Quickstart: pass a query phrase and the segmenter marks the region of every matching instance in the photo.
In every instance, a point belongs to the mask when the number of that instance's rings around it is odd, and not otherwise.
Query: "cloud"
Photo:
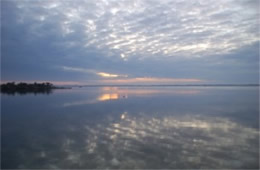
[[[87,73],[94,73],[95,71],[87,69],[79,68],[71,67],[63,66],[62,69],[66,71],[78,72]]]
[[[127,75],[132,78],[143,77],[172,78],[194,78],[219,82],[258,82],[259,73],[259,26],[258,22],[259,12],[256,8],[256,2],[246,1],[221,0],[217,2],[212,0],[203,0],[188,2],[183,0],[173,1],[168,0],[162,1],[123,1],[64,1],[22,1],[2,1],[2,46],[2,80],[35,80],[72,81],[86,81],[104,77],[107,73],[107,78],[123,78]],[[70,66],[75,69],[57,69],[56,65],[63,66]]]
[[[103,72],[99,72],[96,74],[106,78],[110,78],[111,76],[111,78],[122,77],[127,77],[127,75],[123,75],[113,74]]]
[[[31,2],[23,1],[17,2],[17,6],[21,12],[20,22],[22,23],[29,19],[36,23],[30,26],[30,30],[37,36],[42,36],[42,33],[37,31],[53,20],[59,19],[56,28],[59,28],[60,33],[65,39],[74,35],[81,29],[80,45],[87,47],[93,47],[104,52],[108,51],[124,58],[154,56],[170,57],[181,56],[189,57],[196,56],[205,56],[211,54],[224,54],[245,45],[258,41],[257,30],[253,32],[249,31],[257,26],[257,12],[249,8],[243,9],[243,6],[230,0],[217,2],[212,1],[199,1],[188,3],[185,1],[153,1],[153,4],[149,1],[79,1],[82,3],[67,1],[65,3],[46,1]],[[78,43],[69,39],[63,43],[68,44],[72,46]],[[34,9],[38,9],[41,11],[36,13]],[[240,13],[239,17],[236,13]]]
[[[59,68],[61,68],[65,71],[82,73],[85,74],[94,74],[100,76],[100,78],[102,79],[89,81],[90,84],[169,84],[188,83],[199,83],[208,82],[206,81],[201,79],[191,78],[172,78],[152,77],[136,77],[120,74],[115,74],[104,72],[102,72],[95,70],[80,68],[63,66]]]
[[[120,79],[110,80],[101,80],[102,84],[172,84],[189,83],[202,83],[207,81],[199,79],[191,78],[167,78],[149,77],[137,77],[135,78]]]
[[[204,80],[193,78],[171,78],[151,77],[132,77],[134,76],[129,77],[128,75],[119,74],[115,74],[103,72],[98,72],[100,71],[95,70],[80,68],[63,66],[61,67],[64,71],[77,72],[87,74],[94,74],[99,76],[102,78],[104,78],[99,81],[92,81],[93,84],[94,82],[98,84],[102,83],[103,84],[146,84],[144,83],[151,84],[167,84],[186,83],[198,83],[207,82]],[[107,79],[105,78],[114,78],[112,79]]]
[[[95,74],[102,77],[107,78],[113,78],[124,77],[128,77],[127,75],[115,74],[108,73],[104,72],[100,72],[95,70],[89,69],[80,68],[72,67],[62,66],[61,68],[66,71],[78,72],[82,73],[86,73]]]

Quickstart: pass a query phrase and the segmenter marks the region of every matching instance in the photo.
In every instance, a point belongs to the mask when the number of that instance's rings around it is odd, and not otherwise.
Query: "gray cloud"
[[[149,1],[69,1],[24,1],[2,1],[2,51],[3,79],[36,79],[36,74],[48,79],[55,79],[55,73],[60,79],[69,80],[68,76],[74,75],[74,79],[81,80],[85,75],[81,72],[68,73],[56,67],[68,67],[101,70],[105,72],[114,72],[133,76],[182,77],[193,77],[220,80],[229,80],[231,76],[238,81],[257,81],[258,69],[258,52],[259,36],[258,32],[259,26],[259,12],[255,7],[255,1],[196,1],[190,2],[181,0],[177,1]],[[29,69],[37,69],[34,75],[29,74]],[[214,74],[218,71],[222,74]]]

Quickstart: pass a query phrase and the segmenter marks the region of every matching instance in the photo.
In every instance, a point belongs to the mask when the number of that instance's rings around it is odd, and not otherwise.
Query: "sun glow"
[[[96,74],[102,77],[107,78],[111,78],[124,77],[129,77],[127,75],[113,74],[102,72],[97,72]]]
[[[137,77],[135,78],[120,79],[110,80],[102,80],[102,83],[112,84],[110,83],[118,84],[134,84],[138,83],[143,84],[170,84],[187,83],[198,83],[205,82],[205,80],[198,79],[194,78],[167,78],[149,77]]]
[[[97,74],[103,77],[114,78],[119,77],[119,75],[115,74],[111,74],[102,72],[98,72]]]

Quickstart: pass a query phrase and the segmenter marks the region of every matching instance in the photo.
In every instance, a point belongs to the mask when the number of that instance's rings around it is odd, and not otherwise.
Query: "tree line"
[[[54,85],[48,82],[38,83],[37,82],[31,83],[27,83],[21,82],[17,84],[14,82],[7,82],[9,83],[1,84],[1,92],[4,93],[12,94],[17,93],[23,94],[26,93],[50,93],[52,89],[57,88]]]

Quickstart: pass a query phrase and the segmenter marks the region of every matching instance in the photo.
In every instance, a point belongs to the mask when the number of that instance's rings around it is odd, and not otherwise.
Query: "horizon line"
[[[195,83],[197,84],[77,84],[75,81],[75,84],[69,84],[63,83],[65,84],[60,83],[56,84],[54,80],[54,82],[50,81],[36,81],[32,82],[24,81],[10,81],[6,82],[4,81],[0,82],[0,85],[8,83],[12,83],[13,82],[16,84],[22,83],[26,83],[31,84],[35,82],[38,83],[46,83],[48,82],[56,86],[67,86],[88,87],[95,87],[101,86],[99,87],[110,86],[260,86],[260,83],[224,83],[204,84],[203,83],[199,84]]]
[[[260,86],[260,84],[250,83],[246,84],[93,84],[89,85],[91,84],[81,85],[67,85],[65,86],[69,86],[86,87],[97,87],[114,86]]]

